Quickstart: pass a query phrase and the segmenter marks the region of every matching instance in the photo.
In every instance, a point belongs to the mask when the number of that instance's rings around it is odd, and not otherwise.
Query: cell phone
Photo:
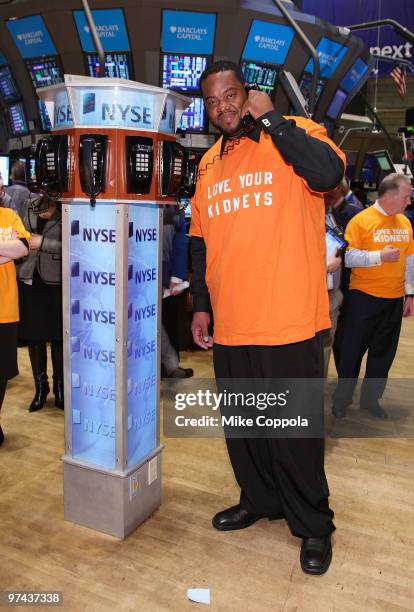
[[[328,258],[335,253],[337,256],[342,255],[348,246],[348,243],[339,232],[328,226],[326,226],[326,246],[327,256]]]

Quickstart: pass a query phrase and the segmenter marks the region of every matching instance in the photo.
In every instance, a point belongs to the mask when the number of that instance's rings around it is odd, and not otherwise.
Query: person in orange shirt
[[[411,202],[411,181],[405,175],[391,174],[384,178],[379,187],[377,202],[351,219],[346,230],[345,237],[349,244],[345,257],[345,265],[352,269],[349,290],[344,310],[343,336],[338,367],[339,382],[333,396],[332,412],[336,418],[345,418],[347,407],[351,402],[364,354],[368,351],[365,375],[361,390],[360,407],[378,418],[387,419],[387,413],[379,403],[385,388],[388,374],[397,350],[402,318],[413,314],[413,267],[414,241],[410,222],[402,213]]]
[[[220,61],[207,68],[201,76],[200,84],[210,120],[223,135],[201,159],[192,209],[191,235],[193,270],[192,288],[194,311],[192,330],[194,342],[204,349],[212,347],[216,379],[234,379],[323,378],[323,353],[321,331],[330,327],[326,274],[325,219],[322,193],[336,187],[344,172],[344,156],[329,139],[324,128],[303,117],[284,117],[275,109],[268,95],[259,91],[246,92],[240,68],[231,62]],[[306,438],[235,438],[226,436],[227,447],[241,494],[238,504],[215,515],[212,526],[220,530],[242,529],[265,517],[286,519],[292,533],[302,539],[301,565],[304,572],[321,575],[328,569],[332,554],[330,537],[334,527],[328,501],[329,492],[324,471],[324,439]],[[214,315],[214,340],[209,336],[210,304]],[[247,134],[242,119],[249,113],[254,120]]]
[[[12,378],[18,374],[17,361],[17,347],[18,297],[15,266],[13,260],[28,255],[28,242],[30,235],[25,229],[19,217],[12,209],[0,207],[0,339],[0,411],[2,406],[8,380]],[[3,430],[0,425],[0,446],[4,440]]]

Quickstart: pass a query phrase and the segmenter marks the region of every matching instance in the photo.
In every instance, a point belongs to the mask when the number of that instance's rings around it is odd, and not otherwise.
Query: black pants
[[[324,470],[324,440],[308,438],[261,439],[251,438],[227,438],[226,443],[236,479],[241,489],[240,504],[249,511],[267,516],[283,514],[293,535],[300,537],[322,537],[331,533],[335,528],[332,521],[333,515],[328,503],[329,492]],[[214,365],[216,378],[323,378],[323,351],[321,334],[302,342],[280,346],[232,346],[214,345]]]
[[[366,407],[375,402],[381,397],[385,389],[388,373],[394,359],[397,350],[400,333],[403,309],[403,298],[378,298],[357,290],[351,290],[348,295],[345,307],[340,354],[338,368],[339,383],[333,397],[334,403],[345,407],[352,403],[352,396],[359,375],[361,364],[364,354],[368,351],[364,381],[362,385],[360,403]]]

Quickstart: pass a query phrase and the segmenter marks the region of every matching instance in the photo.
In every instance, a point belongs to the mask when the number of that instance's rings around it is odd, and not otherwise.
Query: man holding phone
[[[344,156],[329,139],[324,128],[303,117],[284,118],[274,107],[268,95],[260,91],[246,91],[240,68],[231,62],[221,61],[209,66],[200,77],[200,84],[209,118],[223,135],[201,159],[195,195],[192,201],[192,220],[191,225],[193,273],[192,287],[194,310],[192,330],[194,342],[204,349],[213,348],[213,338],[209,336],[210,304],[214,315],[214,368],[217,379],[323,378],[323,352],[321,331],[330,327],[326,277],[325,242],[325,220],[322,194],[337,185],[344,172]],[[302,539],[301,566],[305,573],[322,574],[328,569],[332,554],[330,535],[334,531],[333,514],[328,502],[329,492],[324,470],[324,440],[317,438],[227,438],[226,442],[234,473],[241,490],[240,503],[214,515],[213,527],[225,531],[246,528],[262,518],[285,518],[292,533]],[[255,121],[246,129],[243,119],[248,113]]]
[[[343,336],[338,367],[339,382],[334,394],[332,412],[336,418],[345,418],[347,407],[351,402],[364,354],[368,351],[365,375],[361,390],[360,408],[366,410],[374,417],[385,419],[388,415],[379,402],[385,388],[388,374],[397,350],[402,318],[413,314],[413,263],[414,245],[411,225],[408,219],[402,214],[411,201],[411,181],[405,175],[393,173],[384,178],[379,187],[377,202],[351,219],[347,227],[345,237],[349,244],[345,257],[345,265],[352,269],[349,290],[344,311]]]

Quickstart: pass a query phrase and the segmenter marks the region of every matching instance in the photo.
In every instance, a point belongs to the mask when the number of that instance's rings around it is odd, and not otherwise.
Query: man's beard
[[[220,132],[226,136],[230,137],[235,137],[239,135],[239,134],[242,130],[242,122],[241,117],[236,127],[230,130],[223,129],[219,124],[215,123],[210,119],[210,121]]]

